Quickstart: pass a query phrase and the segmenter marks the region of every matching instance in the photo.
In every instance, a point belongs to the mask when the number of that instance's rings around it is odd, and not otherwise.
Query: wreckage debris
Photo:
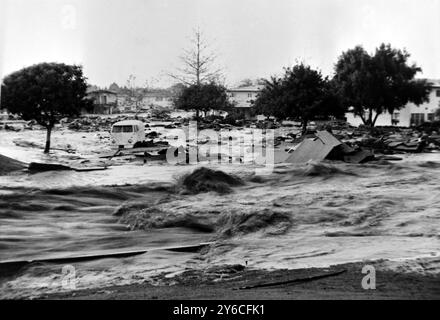
[[[60,164],[42,163],[31,162],[28,167],[28,171],[35,173],[37,172],[54,171],[62,171],[71,170],[80,172],[91,171],[103,170],[107,169],[107,166],[93,166],[95,167],[89,166],[78,167],[74,166],[68,166]]]
[[[304,139],[301,143],[285,161],[289,163],[306,163],[310,161],[337,160],[353,163],[362,163],[373,160],[375,159],[373,153],[367,150],[359,149],[355,149],[337,139],[329,131],[318,131],[313,138],[309,139],[309,138]]]
[[[348,153],[344,156],[343,160],[344,162],[353,163],[364,163],[369,161],[373,161],[376,159],[375,158],[374,154],[369,151],[365,150],[359,150],[359,151]]]
[[[152,132],[147,133],[145,137],[148,139],[154,139],[158,137],[159,135],[160,134],[155,131],[150,131]]]
[[[145,141],[139,141],[134,144],[133,148],[144,148],[163,147],[167,147],[169,146],[169,142],[165,141],[162,141],[154,142],[154,140],[147,140]]]
[[[301,168],[300,174],[304,176],[315,177],[325,177],[339,175],[343,175],[356,176],[356,173],[350,170],[340,168],[339,166],[334,166],[328,163],[311,161],[303,168]]]
[[[204,192],[215,191],[219,193],[228,193],[232,191],[231,188],[233,186],[238,186],[243,185],[243,181],[239,178],[219,170],[214,170],[202,167],[195,170],[191,173],[184,176],[180,178],[179,184],[188,191],[195,194]]]
[[[359,128],[349,134],[339,134],[338,137],[327,131],[318,131],[313,135],[308,135],[287,158],[284,162],[297,163],[305,163],[309,161],[336,160],[352,163],[364,163],[370,161],[378,160],[377,154],[386,155],[390,155],[402,153],[412,153],[429,152],[440,149],[440,135],[435,131],[429,135],[420,133],[410,129],[382,128],[376,128],[372,134],[379,134],[381,137],[375,137],[366,132],[364,128]],[[389,160],[401,160],[390,157]]]
[[[332,272],[321,274],[316,275],[303,278],[300,278],[289,280],[273,282],[257,283],[259,284],[250,285],[237,288],[239,290],[245,290],[258,288],[269,287],[285,285],[291,284],[302,283],[310,282],[315,280],[319,280],[324,278],[338,276],[348,271],[346,269],[342,269],[334,272]]]
[[[31,171],[43,172],[44,171],[56,171],[67,170],[71,170],[71,168],[67,166],[59,164],[41,163],[31,162],[28,167],[28,170]]]
[[[343,144],[333,136],[333,135],[326,131],[321,131],[317,133],[315,138],[311,139],[305,139],[294,151],[286,160],[286,162],[295,163],[305,163],[311,160],[317,161],[321,161],[327,158],[333,149]]]

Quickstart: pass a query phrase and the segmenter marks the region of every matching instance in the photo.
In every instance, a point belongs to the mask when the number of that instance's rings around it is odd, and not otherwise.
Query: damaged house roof
[[[342,145],[343,144],[330,133],[326,131],[318,131],[315,138],[311,139],[305,139],[286,160],[286,162],[295,163],[304,163],[310,160],[320,161],[325,159],[331,152],[335,147]]]
[[[326,159],[331,160],[339,160],[347,162],[360,163],[374,158],[374,155],[370,151],[362,150],[357,151],[339,140],[327,131],[318,131],[313,139],[305,139],[284,162],[295,163],[305,163],[311,160],[314,161],[321,161]]]

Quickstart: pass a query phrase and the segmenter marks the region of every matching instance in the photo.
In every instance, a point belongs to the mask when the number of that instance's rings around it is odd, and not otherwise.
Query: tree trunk
[[[307,131],[307,125],[308,121],[307,120],[303,120],[302,123],[302,135],[305,135]]]
[[[196,121],[199,121],[199,112],[200,112],[197,108],[196,110]]]
[[[46,142],[45,146],[44,153],[49,153],[50,149],[50,143],[52,127],[47,127],[47,131]]]
[[[372,121],[371,127],[374,127],[378,117],[380,114],[381,113],[377,113],[374,118],[373,123]]]
[[[367,121],[361,113],[359,115],[364,125],[367,125]]]
[[[371,127],[373,126],[373,110],[374,109],[370,108],[369,113],[368,125]]]

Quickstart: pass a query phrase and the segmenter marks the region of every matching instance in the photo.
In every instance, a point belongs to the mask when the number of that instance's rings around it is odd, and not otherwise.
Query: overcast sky
[[[268,77],[281,72],[283,67],[293,65],[298,59],[320,69],[325,75],[331,75],[334,63],[341,52],[360,44],[371,52],[382,42],[391,43],[394,47],[405,48],[411,53],[411,59],[423,68],[423,74],[418,77],[440,78],[440,0],[0,0],[0,71],[2,76],[28,65],[45,61],[82,64],[90,83],[107,86],[114,81],[123,85],[130,74],[136,74],[138,86],[157,78],[156,85],[166,86],[174,82],[165,75],[179,65],[178,57],[186,46],[194,28],[200,27],[219,56],[218,62],[224,69],[228,86],[244,78]]]

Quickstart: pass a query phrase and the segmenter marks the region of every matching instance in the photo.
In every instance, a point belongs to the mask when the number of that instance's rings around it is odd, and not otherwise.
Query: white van
[[[132,148],[136,142],[141,142],[145,140],[145,127],[143,122],[136,120],[125,120],[123,121],[117,122],[113,124],[111,130],[112,144],[116,146],[121,149],[124,148]]]

